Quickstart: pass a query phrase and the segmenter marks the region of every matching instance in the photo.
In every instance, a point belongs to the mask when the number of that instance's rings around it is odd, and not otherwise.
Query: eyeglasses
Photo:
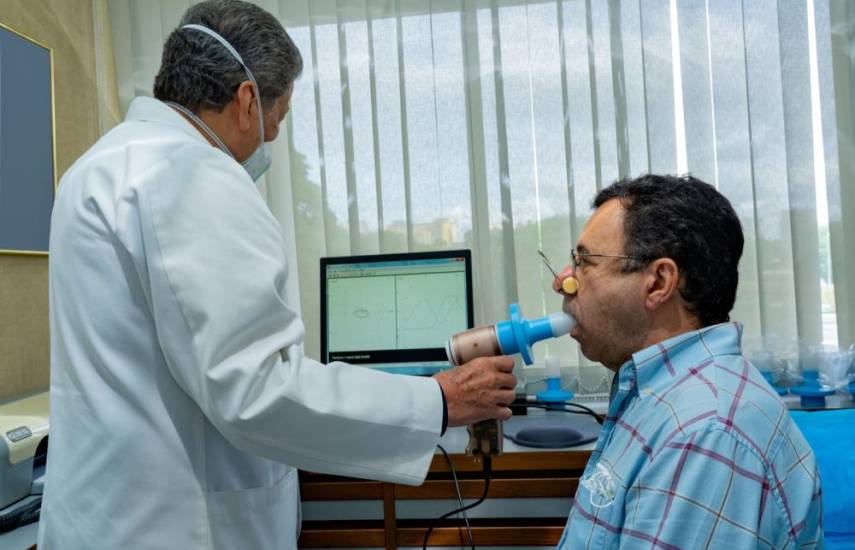
[[[579,267],[584,265],[584,257],[598,257],[615,258],[641,260],[641,258],[634,256],[611,254],[603,254],[595,253],[579,252],[575,249],[571,249],[571,263],[574,272],[578,271]],[[542,259],[543,263],[552,274],[554,278],[558,277],[557,271],[554,268],[546,255],[542,251],[538,250],[538,253]]]
[[[571,249],[570,253],[571,257],[571,262],[574,272],[578,271],[579,268],[584,265],[585,259],[587,257],[596,257],[615,258],[637,260],[642,260],[639,257],[633,256],[614,254],[589,253],[585,252],[579,252],[575,249]]]

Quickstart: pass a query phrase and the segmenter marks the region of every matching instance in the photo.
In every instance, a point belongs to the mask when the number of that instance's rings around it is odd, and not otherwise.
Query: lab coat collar
[[[189,136],[205,144],[210,144],[203,134],[183,116],[174,109],[162,101],[149,97],[141,96],[133,99],[128,110],[125,121],[141,121],[152,122],[169,125],[185,133]]]

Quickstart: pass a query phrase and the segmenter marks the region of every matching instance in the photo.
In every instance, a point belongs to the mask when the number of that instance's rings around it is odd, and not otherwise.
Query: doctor
[[[422,483],[444,425],[455,426],[490,418],[509,418],[514,382],[510,358],[484,359],[430,378],[393,376],[345,364],[323,365],[302,356],[303,323],[285,303],[286,256],[278,225],[253,184],[271,162],[263,142],[275,139],[302,66],[300,54],[280,24],[261,8],[236,0],[221,0],[193,5],[167,40],[154,88],[156,99],[138,98],[131,104],[126,121],[104,136],[63,176],[53,214],[50,251],[51,429],[47,482],[39,539],[39,549],[248,549],[295,548],[300,519],[296,468],[410,484]]]

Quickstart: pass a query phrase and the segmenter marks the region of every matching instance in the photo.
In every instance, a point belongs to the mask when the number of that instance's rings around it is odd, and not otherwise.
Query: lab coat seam
[[[194,356],[198,360],[199,355],[191,326],[175,290],[175,287],[169,272],[164,262],[163,250],[159,233],[153,218],[153,211],[148,194],[148,187],[144,184],[139,186],[141,200],[145,201],[149,214],[149,222],[151,229],[159,260],[162,266],[162,270],[171,294],[188,334],[190,347]],[[208,397],[204,383],[200,383],[199,388],[202,395],[203,401],[208,402]],[[170,163],[173,155],[169,155],[160,165]],[[146,262],[151,270],[151,262]],[[181,147],[176,150],[179,151],[185,147]],[[166,363],[170,363],[169,358]],[[168,356],[164,354],[165,358]]]
[[[144,182],[139,187],[141,202],[145,201],[149,215],[149,221],[158,256],[163,266],[162,270],[177,308],[190,338],[190,347],[195,357],[199,356],[193,336],[193,332],[178,299],[171,277],[163,261],[163,252],[159,234],[153,218],[153,211],[148,194],[148,188]],[[207,494],[207,474],[208,466],[206,454],[204,450],[206,445],[205,422],[203,415],[197,415],[200,436],[198,454],[201,458],[201,465],[205,482],[203,494]],[[209,504],[207,498],[202,498],[204,514],[202,525],[204,525],[205,543],[206,548],[212,548],[211,543],[210,523],[206,520],[210,515]],[[175,153],[182,150],[186,147],[193,147],[189,144],[178,148],[164,160],[142,174],[133,181],[142,180],[144,176],[163,166],[172,162],[172,158]],[[208,398],[204,383],[200,383],[199,387],[203,400],[207,402]],[[170,362],[166,353],[163,354],[167,364]],[[151,268],[150,262],[146,262],[149,268]]]
[[[209,502],[207,497],[208,487],[208,457],[205,451],[207,447],[207,434],[204,415],[196,415],[197,430],[199,434],[199,440],[198,444],[200,450],[199,455],[201,458],[200,463],[200,467],[202,471],[202,477],[205,481],[205,489],[202,496],[204,515],[201,519],[204,526],[205,542],[205,548],[212,548],[211,542],[210,525],[208,519],[210,516]]]
[[[153,212],[149,198],[146,183],[150,180],[150,176],[172,163],[175,154],[183,153],[185,149],[194,147],[195,143],[188,143],[177,148],[159,162],[151,166],[139,174],[129,179],[127,189],[131,190],[136,189],[140,197],[144,201],[150,214]],[[197,442],[203,475],[202,479],[207,479],[207,471],[208,467],[206,454],[204,450],[206,444],[205,421],[203,415],[197,415],[196,421],[198,426],[197,432],[200,436]],[[163,272],[179,310],[188,333],[192,335],[186,316],[175,293],[174,286],[167,270],[164,265]],[[148,220],[151,226],[152,232],[159,257],[163,258],[161,243],[153,217],[150,215]],[[206,521],[203,521],[205,537],[205,544],[207,548],[211,548],[210,541],[210,528]],[[209,513],[207,499],[203,499],[203,520],[208,517]],[[150,288],[145,297],[154,319],[154,305],[150,301]],[[191,338],[191,347],[194,346],[193,339]],[[150,268],[149,262],[146,262],[146,266]],[[123,247],[129,252],[123,242]],[[204,385],[201,385],[202,391],[204,391]],[[203,493],[208,491],[206,486]]]

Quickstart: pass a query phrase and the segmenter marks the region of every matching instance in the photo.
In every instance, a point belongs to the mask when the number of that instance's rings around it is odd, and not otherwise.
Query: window
[[[770,336],[846,345],[855,342],[852,315],[855,287],[853,229],[842,213],[855,204],[853,188],[852,37],[855,8],[842,0],[719,1],[633,0],[587,1],[451,0],[286,0],[259,3],[280,18],[304,55],[305,73],[296,84],[286,135],[276,145],[278,169],[267,177],[272,209],[294,233],[303,317],[307,326],[307,353],[318,354],[318,260],[319,256],[469,247],[475,260],[476,323],[503,319],[509,302],[518,301],[527,316],[538,316],[561,308],[535,251],[541,249],[556,262],[564,261],[591,211],[590,202],[598,190],[618,178],[648,172],[691,173],[717,186],[732,202],[743,224],[746,239],[738,298],[732,317],[745,323],[747,337]],[[127,81],[150,83],[161,41],[142,47],[142,29],[151,28],[153,15],[136,0],[120,9],[137,16],[128,37],[115,38],[121,99],[127,104]],[[589,366],[570,338],[552,341],[538,355],[557,354]],[[113,27],[125,28],[121,14],[112,13]],[[284,199],[279,188],[292,190]],[[160,25],[164,37],[172,28]]]

